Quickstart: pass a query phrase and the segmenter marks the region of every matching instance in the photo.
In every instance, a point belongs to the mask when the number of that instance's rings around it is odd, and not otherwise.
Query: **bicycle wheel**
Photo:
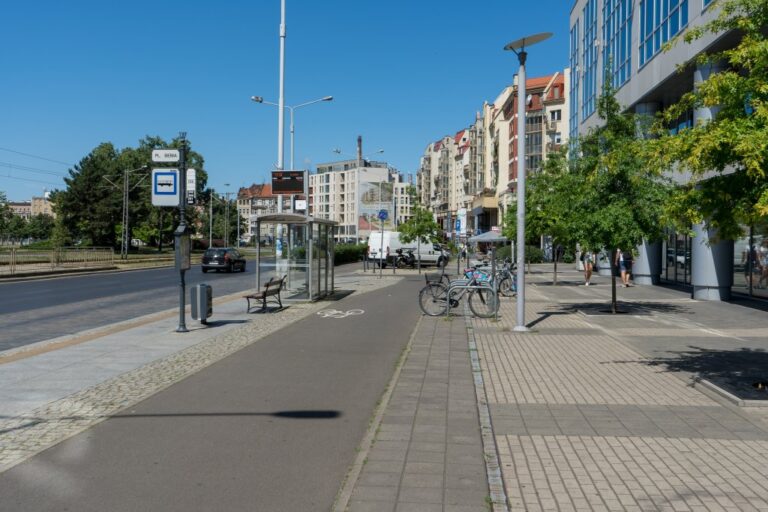
[[[499,303],[498,296],[490,290],[486,289],[475,289],[470,292],[468,299],[468,304],[470,309],[475,316],[482,318],[489,318],[494,316],[499,307]]]
[[[448,306],[447,301],[447,289],[444,285],[437,283],[429,283],[419,292],[419,303],[420,307],[425,314],[429,316],[439,316],[445,313]]]
[[[516,291],[513,280],[509,277],[503,277],[499,282],[498,287],[499,291],[503,296],[508,297],[513,297],[516,293]]]

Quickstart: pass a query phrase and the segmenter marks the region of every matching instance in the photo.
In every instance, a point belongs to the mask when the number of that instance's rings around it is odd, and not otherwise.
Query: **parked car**
[[[245,271],[246,267],[246,260],[236,248],[208,248],[202,258],[202,272],[205,273],[209,270],[225,270],[232,273],[235,270]]]

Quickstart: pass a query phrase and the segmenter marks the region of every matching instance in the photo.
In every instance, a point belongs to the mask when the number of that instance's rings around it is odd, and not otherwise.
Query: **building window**
[[[551,120],[554,121],[559,121],[561,120],[561,116],[562,114],[560,109],[551,111]]]
[[[579,67],[579,20],[577,19],[570,31],[570,67],[572,71],[570,84],[569,99],[570,110],[569,125],[569,131],[571,140],[576,140],[578,133],[578,128],[579,106],[578,101],[580,68]]]
[[[641,67],[661,50],[662,45],[671,39],[685,28],[688,22],[688,0],[642,0],[640,6],[640,44],[639,51]]]
[[[561,132],[555,132],[552,136],[552,143],[556,145],[557,145],[561,144],[562,140]]]
[[[582,96],[582,121],[586,119],[594,113],[596,107],[597,85],[597,14],[597,4],[596,0],[587,0],[583,13],[584,23],[584,35],[582,41],[582,57],[583,73]]]
[[[606,0],[603,7],[603,39],[604,43],[603,54],[603,65],[608,67],[612,84],[616,89],[627,82],[631,75],[631,43],[632,7],[632,0]]]

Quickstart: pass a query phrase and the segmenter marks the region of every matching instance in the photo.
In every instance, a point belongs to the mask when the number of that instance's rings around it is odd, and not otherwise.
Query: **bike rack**
[[[470,290],[485,289],[492,293],[498,302],[498,299],[496,291],[489,281],[476,281],[473,279],[460,279],[449,282],[446,300],[447,304],[445,316],[448,316],[451,308],[451,296],[455,290]]]

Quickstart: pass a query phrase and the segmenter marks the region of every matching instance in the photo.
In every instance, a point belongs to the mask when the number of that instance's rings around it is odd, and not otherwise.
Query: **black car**
[[[202,272],[205,273],[209,270],[225,270],[232,273],[235,270],[245,271],[246,265],[246,260],[235,248],[208,248],[202,258]]]

